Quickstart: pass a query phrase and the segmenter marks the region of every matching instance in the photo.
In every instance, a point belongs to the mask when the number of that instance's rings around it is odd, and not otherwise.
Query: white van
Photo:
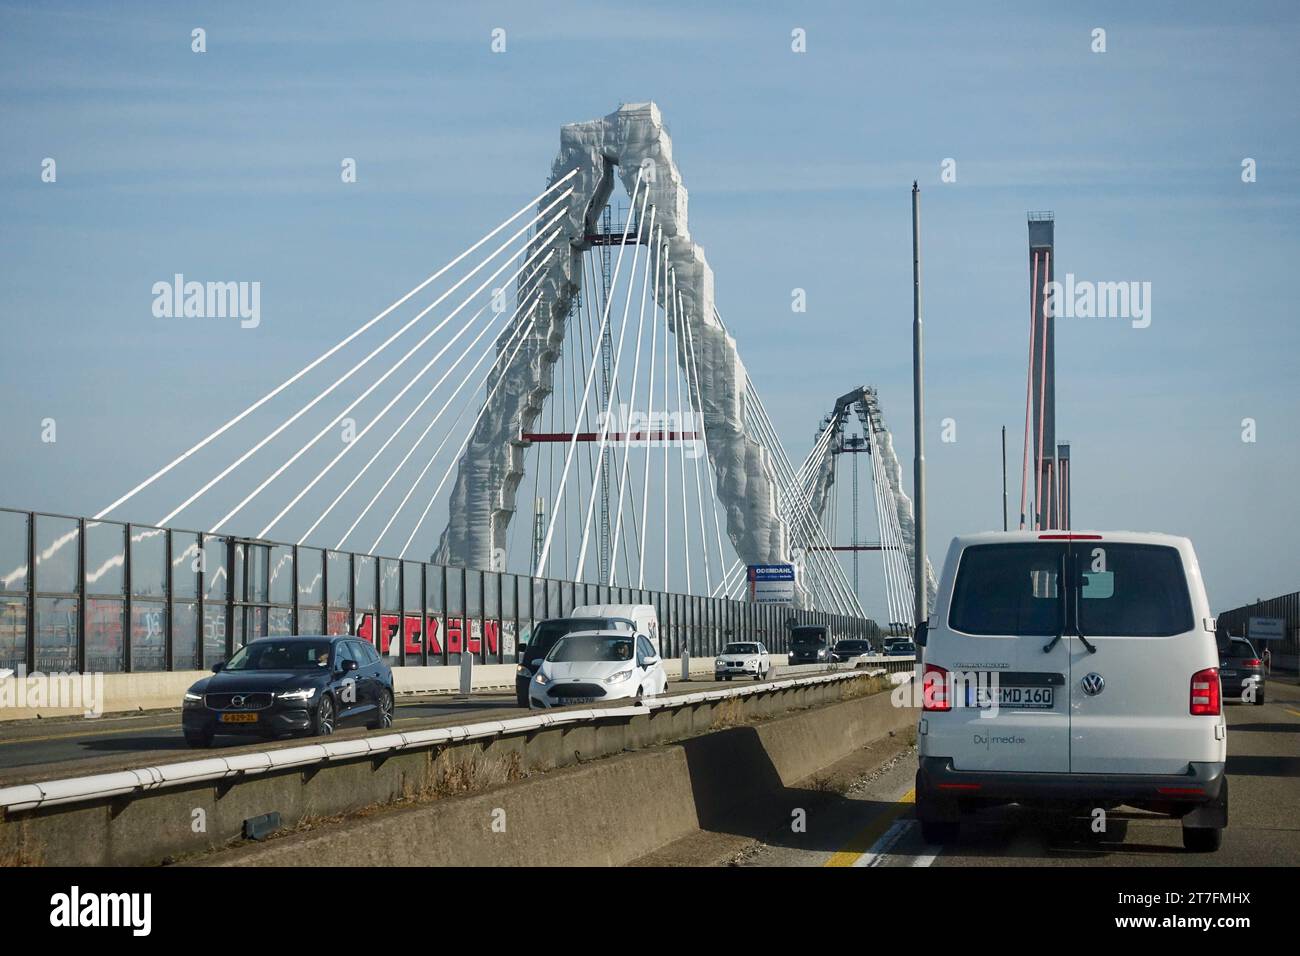
[[[657,656],[662,656],[660,644],[660,628],[655,606],[647,604],[602,604],[575,607],[568,616],[576,618],[624,618],[632,621],[636,633],[648,638]]]
[[[991,804],[1020,803],[1083,811],[1126,805],[1181,818],[1185,848],[1202,852],[1218,849],[1227,820],[1226,725],[1222,710],[1214,625],[1195,553],[1187,538],[1132,532],[999,532],[956,537],[949,548],[931,621],[921,627],[923,712],[918,727],[919,768],[916,779],[916,811],[926,841],[940,843],[955,840],[962,814]]]

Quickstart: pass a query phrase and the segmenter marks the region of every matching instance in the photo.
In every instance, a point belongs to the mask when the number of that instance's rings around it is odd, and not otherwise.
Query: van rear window
[[[1071,561],[1076,573],[1074,582],[1065,588],[1064,609],[1059,578],[1064,545],[1044,543],[974,545],[963,552],[954,589],[948,624],[954,630],[976,635],[1055,634],[1063,622],[1066,634],[1078,632],[1086,636],[1169,636],[1193,629],[1191,601],[1179,551],[1168,546],[1113,543],[1076,545]]]
[[[950,629],[976,635],[1055,634],[1059,626],[1058,580],[1063,549],[1062,545],[1043,543],[1017,543],[973,546],[965,549],[960,561],[949,618]]]
[[[1189,593],[1181,557],[1177,549],[1157,545],[1100,543],[1078,549],[1077,562],[1081,577],[1078,607],[1078,630],[1085,636],[1168,636],[1193,630],[1194,622]]]

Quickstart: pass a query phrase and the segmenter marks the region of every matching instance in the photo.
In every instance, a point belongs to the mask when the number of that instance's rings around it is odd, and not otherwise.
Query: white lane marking
[[[899,843],[917,829],[915,819],[901,819],[892,824],[872,846],[869,850],[861,855],[851,866],[857,867],[876,867],[881,865]],[[908,865],[914,867],[930,867],[940,854],[936,852],[924,852],[914,856]],[[922,843],[926,850],[932,849],[927,845]]]
[[[898,820],[887,829],[868,851],[864,853],[853,863],[853,867],[876,867],[914,822],[910,820]]]

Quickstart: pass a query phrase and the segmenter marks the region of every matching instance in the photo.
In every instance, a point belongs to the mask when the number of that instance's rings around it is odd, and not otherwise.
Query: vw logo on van
[[[1095,672],[1090,672],[1081,679],[1081,686],[1084,692],[1090,696],[1097,696],[1104,690],[1105,684],[1104,678],[1099,674]]]

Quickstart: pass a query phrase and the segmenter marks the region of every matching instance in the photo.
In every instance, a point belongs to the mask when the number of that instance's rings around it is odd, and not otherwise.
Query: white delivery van
[[[568,616],[576,618],[624,618],[633,622],[635,633],[643,635],[649,640],[657,656],[662,656],[660,644],[660,628],[655,606],[647,604],[602,604],[575,607]]]
[[[1213,621],[1193,546],[1186,538],[1135,532],[1000,532],[957,537],[949,548],[932,617],[918,635],[923,661],[922,714],[918,728],[919,767],[916,779],[916,812],[927,841],[940,843],[956,839],[962,815],[988,805],[1022,803],[1085,812],[1125,805],[1180,818],[1185,848],[1201,851],[1217,850],[1228,816],[1226,737]]]

